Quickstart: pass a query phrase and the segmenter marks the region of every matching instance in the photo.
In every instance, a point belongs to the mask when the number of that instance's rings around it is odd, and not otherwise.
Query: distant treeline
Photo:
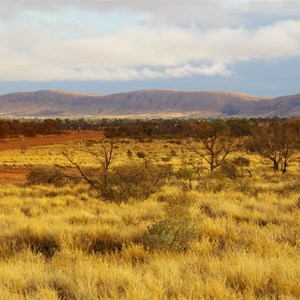
[[[8,120],[4,119],[0,120],[0,138],[24,136],[31,137],[39,135],[61,134],[68,131],[91,130],[104,131],[106,137],[111,138],[160,138],[164,137],[171,138],[179,138],[199,136],[199,132],[205,132],[209,135],[216,134],[229,134],[233,136],[244,136],[251,135],[255,132],[258,133],[257,129],[268,126],[283,126],[288,125],[293,127],[296,131],[300,130],[300,119],[290,119],[273,117],[265,119],[257,118],[259,119],[232,118],[224,120],[218,119],[208,120],[186,119],[155,119],[151,120],[137,119],[102,119],[98,120],[82,119],[55,119],[13,120]]]
[[[33,137],[37,135],[42,135],[61,134],[67,131],[92,130],[103,130],[103,125],[100,125],[104,122],[94,122],[82,119],[71,120],[67,119],[48,119],[20,120],[8,120],[2,119],[0,122],[0,138],[11,137],[17,137],[22,135],[28,137]]]

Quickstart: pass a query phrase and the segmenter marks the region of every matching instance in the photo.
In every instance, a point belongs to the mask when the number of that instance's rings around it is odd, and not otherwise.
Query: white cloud
[[[123,15],[124,23],[112,30],[104,24],[100,14],[88,13],[88,9],[113,11],[116,2],[75,2],[85,10],[81,13],[77,10],[63,13],[51,14],[45,11],[69,5],[74,6],[74,2],[47,2],[45,5],[38,1],[30,2],[13,2],[11,7],[21,14],[9,20],[3,19],[3,24],[0,28],[0,80],[44,81],[51,80],[119,80],[186,77],[198,75],[213,76],[231,76],[230,66],[236,62],[257,59],[277,59],[300,56],[300,20],[285,20],[265,25],[251,27],[236,25],[240,22],[238,10],[231,5],[232,1],[219,2],[185,1],[180,2],[166,1],[159,2],[151,1],[130,2],[123,1],[125,7],[133,11],[148,12],[150,17],[140,21],[130,15]],[[270,9],[275,9],[275,4],[290,11],[291,2],[278,1],[271,4]],[[263,2],[243,1],[251,12]],[[201,19],[207,26],[194,26]],[[209,27],[209,17],[217,26]],[[166,18],[163,18],[163,8],[167,10]],[[226,13],[222,14],[218,10],[221,6]],[[188,21],[189,26],[179,26]],[[236,16],[230,22],[230,16]],[[155,26],[155,21],[160,26]],[[215,11],[215,15],[209,15]],[[107,21],[107,14],[104,20]]]
[[[208,1],[198,0],[183,0],[179,1],[169,0],[116,0],[118,1],[110,0],[93,1],[79,0],[75,1],[71,0],[58,1],[30,0],[2,0],[0,3],[0,18],[9,21],[27,14],[34,12],[48,14],[59,14],[68,11],[79,11],[83,14],[91,11],[102,14],[117,11],[123,11],[132,12],[136,14],[146,14],[149,16],[144,21],[153,26],[165,24],[175,24],[198,25],[215,27],[224,26],[234,26],[244,24],[253,25],[253,22],[264,22],[263,19],[275,21],[277,19],[300,18],[300,1],[296,0],[213,0]]]
[[[77,81],[84,80],[103,80],[101,81],[120,80],[124,81],[129,80],[147,79],[170,78],[190,77],[195,75],[216,76],[214,75],[228,76],[232,73],[226,69],[226,67],[220,64],[213,65],[210,65],[199,67],[191,65],[187,65],[165,68],[157,68],[147,67],[137,68],[127,67],[110,69],[108,68],[93,68],[77,69],[77,70],[65,68],[47,68],[42,69],[36,68],[31,68],[29,72],[25,72],[25,68],[21,69],[14,68],[11,70],[11,74],[15,80],[29,81],[62,80],[73,80]],[[25,63],[22,67],[26,67]]]

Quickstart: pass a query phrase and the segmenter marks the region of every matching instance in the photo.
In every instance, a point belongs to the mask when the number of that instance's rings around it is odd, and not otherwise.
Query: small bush
[[[250,160],[244,157],[240,156],[238,157],[236,157],[233,162],[236,166],[242,167],[246,167],[250,166]]]
[[[27,177],[27,182],[30,184],[53,184],[60,185],[64,179],[66,177],[65,176],[63,172],[60,168],[55,167],[43,166],[36,166],[38,167],[34,167],[28,172]]]
[[[157,191],[162,185],[167,175],[167,168],[158,167],[144,162],[142,163],[137,163],[127,164],[115,167],[105,176],[99,177],[95,185],[96,185],[99,193],[104,199],[116,201],[126,201],[130,198],[137,200],[144,200]]]
[[[221,174],[222,174],[228,178],[232,179],[236,179],[239,176],[238,171],[235,164],[231,162],[227,161],[224,161],[221,166],[220,169]]]
[[[144,243],[147,248],[151,250],[168,251],[184,251],[187,249],[188,245],[196,236],[196,230],[194,225],[190,219],[190,208],[195,199],[194,200],[193,194],[181,191],[174,192],[171,194],[163,194],[157,199],[164,202],[164,208],[167,218],[156,223],[149,227],[144,239]]]
[[[186,251],[189,243],[196,238],[196,233],[195,226],[190,221],[186,219],[169,218],[164,220],[160,221],[149,227],[147,232],[144,238],[144,245],[150,250],[166,251],[177,252]]]
[[[138,152],[136,153],[138,154],[136,154],[138,158],[145,158],[146,156],[146,154],[144,152],[140,151]]]

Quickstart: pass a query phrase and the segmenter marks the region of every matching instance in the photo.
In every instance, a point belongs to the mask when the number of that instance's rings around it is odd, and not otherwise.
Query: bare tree
[[[236,139],[230,135],[230,128],[223,120],[219,120],[210,123],[204,122],[199,126],[195,132],[195,140],[201,143],[201,147],[195,145],[191,145],[187,146],[187,149],[196,154],[208,164],[209,168],[208,167],[209,176],[211,177],[215,169],[219,167],[224,161],[228,155],[228,154],[237,149],[238,144]]]
[[[282,159],[281,164],[281,169],[282,173],[286,173],[288,166],[289,166],[295,161],[295,157],[296,151],[299,147],[300,137],[300,119],[295,119],[293,120],[289,120],[281,124],[279,132],[279,139],[281,146]]]
[[[88,151],[92,156],[96,157],[98,163],[94,169],[83,167],[78,163],[66,152],[63,153],[68,160],[80,173],[80,177],[94,189],[102,199],[111,200],[118,202],[126,200],[130,198],[141,199],[145,199],[155,192],[159,188],[166,178],[167,169],[165,168],[152,165],[150,157],[146,156],[137,162],[130,161],[130,164],[125,164],[113,167],[111,167],[114,160],[114,145],[115,141],[112,140],[108,143],[101,143],[98,151]]]
[[[98,171],[98,173],[95,177],[95,174],[92,175],[75,161],[68,153],[67,151],[62,152],[64,155],[72,165],[76,167],[80,174],[83,179],[94,189],[99,193],[99,183],[104,184],[106,187],[108,183],[108,171],[113,161],[114,153],[114,149],[115,141],[110,139],[109,143],[100,142],[100,146],[98,150],[94,151],[87,151],[97,159],[101,168]]]
[[[111,165],[113,160],[114,148],[115,142],[114,140],[110,140],[109,143],[100,142],[100,151],[96,151],[90,152],[97,160],[102,167],[103,172],[105,175],[108,171]]]
[[[300,123],[299,119],[297,120],[290,120],[283,122],[272,122],[261,125],[254,130],[254,137],[252,145],[257,152],[263,157],[271,161],[273,165],[274,172],[279,172],[286,173],[288,166],[293,162],[295,157],[294,155],[299,144],[300,128]]]

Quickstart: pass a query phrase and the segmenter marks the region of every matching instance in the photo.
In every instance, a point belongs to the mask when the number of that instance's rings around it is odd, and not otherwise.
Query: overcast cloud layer
[[[265,1],[238,0],[233,1],[99,1],[24,1],[0,1],[0,81],[24,81],[41,82],[67,80],[86,81],[120,81],[204,77],[228,78],[236,74],[234,66],[240,63],[251,63],[259,60],[274,63],[282,60],[300,59],[300,1],[269,0]]]

